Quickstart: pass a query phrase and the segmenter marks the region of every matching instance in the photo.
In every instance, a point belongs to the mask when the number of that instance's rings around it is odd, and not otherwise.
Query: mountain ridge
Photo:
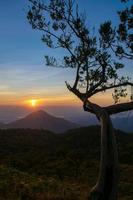
[[[35,129],[44,129],[55,132],[60,133],[68,130],[71,129],[79,127],[78,124],[74,123],[63,118],[54,116],[50,114],[43,110],[39,110],[34,112],[33,112],[20,119],[14,121],[4,125],[4,128],[7,129],[12,129],[10,128],[17,129],[21,128],[24,129],[28,129],[26,128]]]
[[[46,111],[42,110],[44,109],[39,109],[41,110],[38,110],[28,114],[24,117],[19,118],[7,123],[0,122],[0,127],[1,129],[18,128],[22,128],[41,129],[47,129],[54,132],[60,132],[60,133],[68,130],[71,129],[79,127],[84,127],[88,126],[97,125],[99,124],[94,115],[83,115],[78,113],[77,112],[76,117],[66,116],[66,120],[65,118],[55,116]],[[130,113],[119,115],[114,116],[111,118],[115,129],[117,129],[121,130],[125,132],[132,133],[133,131],[133,122],[132,124],[133,118],[133,114],[131,111]],[[51,117],[53,122],[53,116],[54,118],[54,122],[56,121],[57,122],[58,120],[57,126],[56,123],[55,123],[50,124],[51,119]],[[27,119],[25,120],[28,121],[24,123],[23,120],[26,116]],[[30,118],[32,118],[34,122],[31,122]],[[49,126],[45,126],[45,124],[49,124]],[[29,123],[30,125],[27,124]],[[64,125],[64,129],[63,127]]]

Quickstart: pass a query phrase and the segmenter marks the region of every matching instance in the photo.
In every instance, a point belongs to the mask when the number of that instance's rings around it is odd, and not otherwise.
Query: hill
[[[42,130],[18,129],[20,130],[14,129],[0,130],[0,176],[5,178],[0,181],[0,198],[4,194],[6,194],[6,199],[4,196],[3,200],[7,199],[7,193],[11,198],[8,200],[18,197],[18,195],[23,196],[29,196],[24,198],[37,200],[41,200],[45,198],[48,200],[76,200],[87,200],[87,196],[91,187],[93,186],[97,179],[100,154],[100,128],[96,126],[91,126],[93,127],[80,128],[69,131],[62,134],[55,134],[49,131]],[[119,153],[120,167],[119,200],[132,200],[133,196],[132,184],[133,184],[133,134],[126,134],[120,131],[116,131],[117,140]],[[16,192],[19,191],[19,194]]]
[[[5,128],[9,129],[12,128],[17,129],[21,128],[27,129],[25,128],[36,129],[44,129],[59,133],[64,132],[64,131],[78,127],[78,125],[62,118],[56,117],[52,115],[51,115],[46,112],[42,110],[40,110],[35,112],[34,112],[30,114],[25,117],[10,123],[6,124],[5,127]]]
[[[4,126],[6,125],[2,122],[0,122],[0,128],[6,127]]]
[[[41,200],[45,198],[48,200],[61,200],[59,199],[67,200],[69,199],[86,200],[90,189],[96,181],[98,173],[98,169],[100,157],[100,128],[96,125],[91,127],[79,128],[60,134],[56,134],[49,131],[28,129],[6,129],[0,130],[0,176],[5,178],[0,180],[0,198],[4,200],[9,198],[9,200],[18,199],[20,194],[20,199],[26,199]],[[133,199],[133,191],[132,187],[133,183],[133,134],[126,134],[120,131],[116,131],[119,154],[120,166],[119,198],[119,200]],[[65,190],[65,196],[63,195]]]

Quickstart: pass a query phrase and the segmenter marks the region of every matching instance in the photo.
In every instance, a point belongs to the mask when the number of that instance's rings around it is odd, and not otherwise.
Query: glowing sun
[[[31,99],[30,102],[30,104],[32,107],[36,107],[37,105],[37,100],[35,99]]]

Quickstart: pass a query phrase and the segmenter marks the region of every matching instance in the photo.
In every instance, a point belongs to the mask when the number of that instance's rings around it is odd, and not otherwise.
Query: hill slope
[[[98,175],[98,171],[100,155],[100,128],[96,126],[81,128],[69,131],[63,134],[55,134],[51,132],[43,130],[24,129],[0,130],[0,178],[0,199],[6,200],[19,199],[32,199],[41,200],[46,198],[48,200],[61,200],[59,199],[68,200],[86,200],[90,189],[95,183]],[[133,200],[133,190],[132,186],[133,182],[133,134],[126,134],[120,131],[116,131],[119,154],[120,166],[119,196],[119,200]]]

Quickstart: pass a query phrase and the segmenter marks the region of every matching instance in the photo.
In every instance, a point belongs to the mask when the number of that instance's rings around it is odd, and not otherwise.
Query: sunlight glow
[[[32,107],[36,107],[37,105],[37,100],[36,99],[32,99],[31,98],[30,103]]]

